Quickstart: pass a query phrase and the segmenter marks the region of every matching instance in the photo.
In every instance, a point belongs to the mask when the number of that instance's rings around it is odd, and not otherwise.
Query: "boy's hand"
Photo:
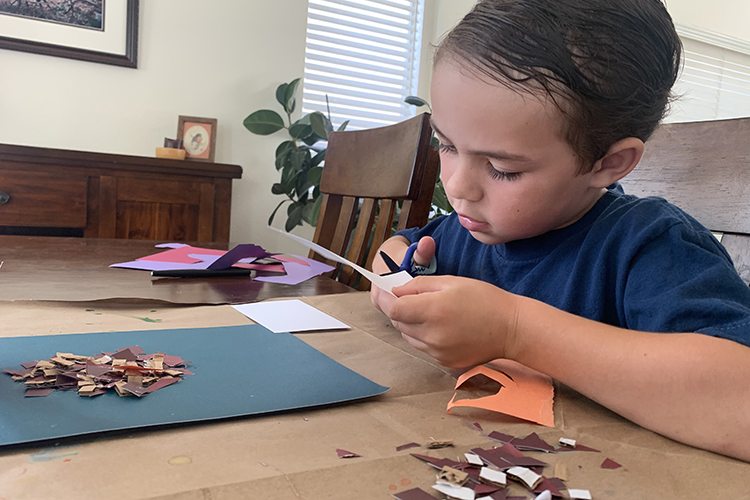
[[[403,261],[406,251],[409,246],[409,241],[400,236],[395,236],[384,243],[379,250],[383,251],[392,258],[395,262],[400,263]],[[434,255],[436,246],[432,237],[424,237],[419,242],[413,257],[416,264],[426,267],[430,264]],[[385,292],[373,285],[371,288],[371,301],[376,309],[383,311],[383,307],[381,303],[385,300],[394,299],[391,295]],[[381,258],[378,252],[373,263],[373,271],[377,274],[383,274],[390,271]]]
[[[382,310],[411,345],[427,353],[444,366],[453,367],[465,367],[478,365],[494,359],[506,357],[513,344],[516,333],[517,311],[519,297],[482,281],[451,276],[420,276],[403,286],[392,289],[397,298],[383,297],[380,304]]]

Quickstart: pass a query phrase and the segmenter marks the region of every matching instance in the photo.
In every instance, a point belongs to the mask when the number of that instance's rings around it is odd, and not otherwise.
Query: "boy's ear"
[[[629,137],[621,140],[612,145],[605,156],[595,163],[592,173],[592,187],[604,188],[618,181],[630,173],[640,161],[644,151],[644,143],[639,139],[633,137]]]

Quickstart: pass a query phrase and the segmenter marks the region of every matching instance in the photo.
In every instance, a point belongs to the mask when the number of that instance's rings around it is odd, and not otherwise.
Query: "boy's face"
[[[539,235],[572,224],[588,211],[605,191],[600,187],[592,186],[592,173],[578,175],[578,157],[561,136],[562,114],[551,101],[544,101],[530,94],[519,94],[496,82],[489,82],[475,75],[448,58],[435,65],[431,89],[433,127],[441,143],[441,176],[449,199],[458,214],[460,223],[478,240],[487,244],[498,244]]]

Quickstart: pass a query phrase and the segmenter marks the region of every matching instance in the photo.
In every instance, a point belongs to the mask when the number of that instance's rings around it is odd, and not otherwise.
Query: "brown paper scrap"
[[[362,456],[346,450],[340,449],[336,449],[337,454],[339,458],[355,458],[360,457]]]
[[[428,442],[425,446],[426,448],[431,449],[439,449],[453,446],[453,442],[449,440],[435,440]]]
[[[449,466],[445,466],[439,471],[437,481],[440,483],[444,483],[449,484],[455,486],[462,486],[468,481],[469,477],[467,473],[453,468]]]

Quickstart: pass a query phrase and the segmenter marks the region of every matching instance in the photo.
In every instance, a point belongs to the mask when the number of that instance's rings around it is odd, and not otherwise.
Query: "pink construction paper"
[[[155,261],[175,263],[180,263],[193,264],[200,261],[188,254],[196,254],[213,255],[222,256],[227,252],[223,250],[214,250],[195,247],[185,245],[180,247],[171,249],[169,250],[137,259],[140,261]]]
[[[277,254],[272,256],[274,257],[273,258],[283,262],[293,262],[308,266],[310,265],[307,261],[297,257],[293,256]]]
[[[310,259],[303,258],[296,256],[310,265],[303,265],[292,262],[282,262],[287,274],[284,276],[260,277],[254,278],[257,281],[295,285],[326,272],[332,271],[335,267]]]

